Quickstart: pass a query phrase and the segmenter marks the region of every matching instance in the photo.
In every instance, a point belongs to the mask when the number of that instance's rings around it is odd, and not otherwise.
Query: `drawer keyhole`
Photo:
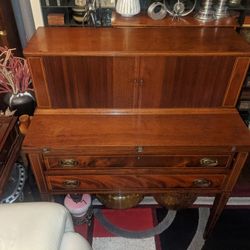
[[[138,146],[137,149],[136,147],[137,153],[143,153],[144,150],[142,146]]]
[[[76,188],[80,186],[80,181],[78,180],[67,180],[63,182],[63,187],[68,188]]]

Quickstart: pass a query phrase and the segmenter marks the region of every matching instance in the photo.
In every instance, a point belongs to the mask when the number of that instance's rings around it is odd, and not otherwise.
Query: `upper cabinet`
[[[148,108],[225,107],[234,107],[236,102],[249,65],[250,46],[237,35],[234,30],[223,28],[218,29],[208,28],[151,28],[98,29],[40,28],[34,36],[25,50],[25,54],[29,61],[33,78],[34,86],[39,107],[48,108]]]

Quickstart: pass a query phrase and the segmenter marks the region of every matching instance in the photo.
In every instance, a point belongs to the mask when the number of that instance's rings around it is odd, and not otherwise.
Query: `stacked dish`
[[[75,22],[80,23],[84,23],[86,18],[86,10],[87,12],[86,5],[86,0],[75,0],[75,7],[72,8],[72,16]]]

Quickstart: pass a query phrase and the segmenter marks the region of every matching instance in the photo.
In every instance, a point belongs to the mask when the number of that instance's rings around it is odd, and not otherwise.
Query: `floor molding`
[[[228,199],[227,206],[250,206],[250,197],[232,197]],[[214,197],[198,197],[196,201],[195,200],[194,205],[212,205],[214,200]],[[145,196],[143,200],[141,201],[140,205],[156,205],[157,203],[152,196]],[[93,205],[103,205],[96,199],[93,200]]]

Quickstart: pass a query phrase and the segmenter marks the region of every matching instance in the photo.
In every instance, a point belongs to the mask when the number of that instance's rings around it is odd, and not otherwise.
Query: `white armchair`
[[[28,203],[0,204],[0,250],[90,250],[92,249],[87,240],[77,233],[74,232],[72,220],[70,214],[66,208],[60,204],[49,202],[32,202]]]

